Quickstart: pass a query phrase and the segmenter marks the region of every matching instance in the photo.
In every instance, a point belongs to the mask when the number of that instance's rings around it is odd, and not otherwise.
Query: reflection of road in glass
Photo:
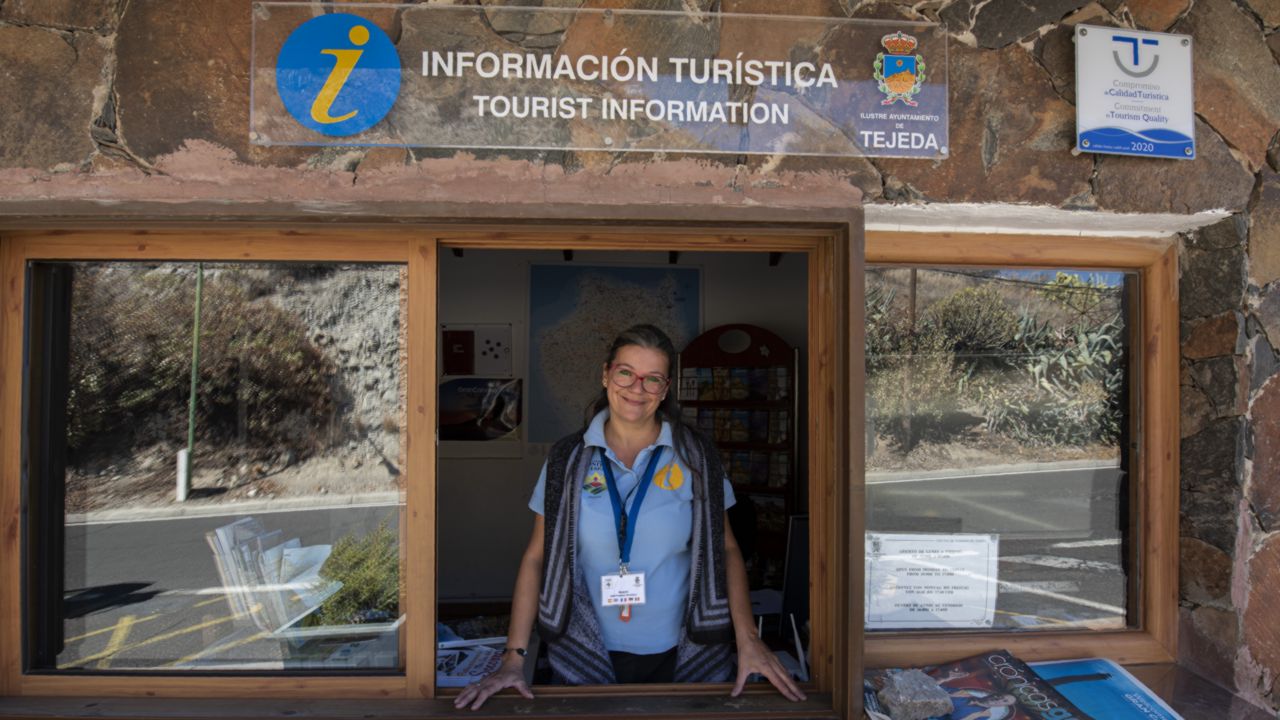
[[[1127,622],[1126,603],[1127,582],[1119,525],[1120,468],[1114,463],[1052,463],[944,472],[904,472],[868,474],[868,530],[880,532],[992,533],[1000,535],[999,592],[994,626],[1009,629],[1124,628]]]
[[[142,668],[157,669],[183,665],[187,661],[208,655],[211,648],[205,645],[206,638],[215,638],[212,647],[225,650],[230,643],[223,636],[233,636],[237,621],[248,619],[245,615],[228,613],[226,596],[203,597],[176,595],[159,595],[154,599],[96,613],[88,622],[90,629],[78,635],[69,635],[58,663],[59,669],[115,669]],[[258,632],[242,637],[237,644],[263,643],[266,634]],[[258,648],[254,654],[262,658],[264,648]]]
[[[398,667],[398,624],[388,623],[321,628],[293,626],[282,632],[261,628],[264,606],[271,593],[222,586],[205,533],[234,521],[237,515],[161,520],[96,523],[67,526],[67,590],[64,596],[64,645],[56,661],[59,669],[110,670],[143,669],[288,669],[301,668]],[[264,526],[278,529],[308,545],[331,544],[346,535],[364,536],[385,522],[395,530],[399,512],[395,504],[256,514]],[[302,599],[309,589],[285,586],[267,589],[287,596],[292,591]]]

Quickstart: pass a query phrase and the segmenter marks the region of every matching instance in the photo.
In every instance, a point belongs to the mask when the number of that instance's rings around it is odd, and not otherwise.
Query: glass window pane
[[[29,451],[30,550],[48,570],[31,584],[34,625],[31,665],[70,671],[228,671],[401,669],[401,556],[405,347],[400,313],[406,289],[405,268],[395,265],[83,262],[34,264],[31,269]]]
[[[1129,483],[1132,368],[1129,337],[1135,312],[1136,276],[1120,272],[880,267],[868,269],[866,302],[867,432],[867,629],[872,630],[1023,630],[1120,629],[1137,623],[1131,599]]]

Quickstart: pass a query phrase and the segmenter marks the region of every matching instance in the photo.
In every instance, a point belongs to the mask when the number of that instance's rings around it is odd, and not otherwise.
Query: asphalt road
[[[1009,467],[973,472],[904,472],[869,474],[867,482],[868,530],[983,533],[1000,533],[1002,538],[1072,540],[1088,539],[1116,529],[1119,519],[1118,497],[1122,472],[1114,465],[1063,463],[1052,466]]]

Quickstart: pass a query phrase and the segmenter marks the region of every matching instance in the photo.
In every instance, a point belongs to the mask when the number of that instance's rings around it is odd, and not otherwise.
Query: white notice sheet
[[[999,536],[992,534],[868,533],[866,537],[865,576],[866,580],[865,625],[867,630],[915,628],[979,628],[992,626],[996,606]]]

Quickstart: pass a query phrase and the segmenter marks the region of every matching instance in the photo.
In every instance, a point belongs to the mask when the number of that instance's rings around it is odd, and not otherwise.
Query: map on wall
[[[549,444],[582,427],[586,408],[600,388],[601,369],[610,343],[618,333],[635,324],[650,323],[662,328],[671,338],[678,352],[699,333],[701,324],[700,272],[697,268],[558,265],[532,265],[530,278],[529,407],[528,442]]]

